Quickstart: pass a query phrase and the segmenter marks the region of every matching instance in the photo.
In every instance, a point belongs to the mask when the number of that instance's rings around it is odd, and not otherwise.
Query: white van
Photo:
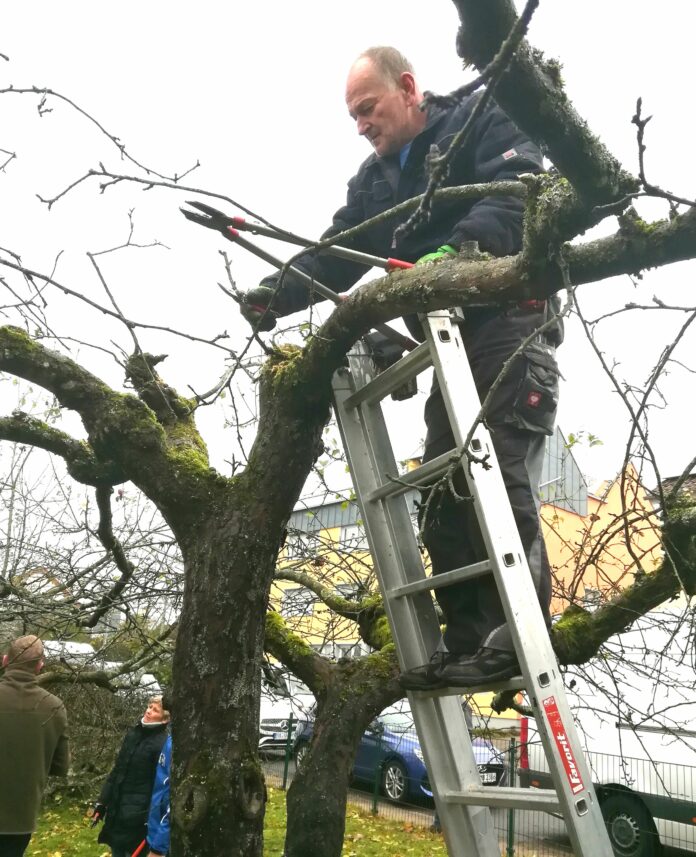
[[[565,677],[567,692],[615,853],[621,857],[660,857],[661,844],[696,853],[696,696],[692,656],[693,634],[682,613],[658,610],[641,618],[630,631],[613,639],[602,657],[583,667],[569,667]],[[534,720],[522,718],[521,733],[520,785],[553,789]]]

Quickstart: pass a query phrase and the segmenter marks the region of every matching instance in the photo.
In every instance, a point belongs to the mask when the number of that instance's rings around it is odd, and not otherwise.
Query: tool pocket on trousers
[[[530,344],[520,359],[524,362],[522,376],[515,396],[512,412],[507,421],[523,429],[549,435],[553,433],[558,402],[559,386],[559,374],[554,351],[547,346],[539,344]]]

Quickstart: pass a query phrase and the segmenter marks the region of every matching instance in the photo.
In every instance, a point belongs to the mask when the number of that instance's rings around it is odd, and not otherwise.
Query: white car
[[[278,669],[265,667],[263,673],[260,703],[259,752],[284,752],[288,745],[288,737],[292,743],[298,723],[307,719],[311,710],[315,703],[315,698],[307,688],[293,676]]]

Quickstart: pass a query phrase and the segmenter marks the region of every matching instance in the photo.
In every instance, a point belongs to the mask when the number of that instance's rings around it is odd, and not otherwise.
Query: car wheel
[[[628,794],[613,792],[602,802],[601,807],[612,847],[617,857],[659,857],[659,843],[653,819],[645,807],[640,801]]]
[[[384,764],[382,772],[382,786],[383,792],[388,799],[394,802],[400,802],[405,799],[408,789],[408,774],[404,765],[396,759],[391,759]]]
[[[308,744],[303,742],[297,748],[295,752],[295,759],[296,769],[299,769],[302,765],[308,753]]]

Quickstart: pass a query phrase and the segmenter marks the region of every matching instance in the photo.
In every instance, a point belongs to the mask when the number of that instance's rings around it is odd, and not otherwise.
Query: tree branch
[[[180,425],[168,436],[150,408],[134,396],[117,392],[73,361],[38,344],[19,328],[7,326],[0,328],[0,369],[37,384],[53,393],[61,405],[77,411],[87,430],[90,444],[97,456],[113,460],[127,476],[164,510],[173,525],[173,515],[186,515],[186,511],[199,495],[209,503],[212,491],[224,490],[228,483],[223,477],[209,468],[206,452],[189,437],[188,427]]]
[[[650,574],[637,573],[633,584],[623,589],[616,596],[593,612],[571,605],[552,629],[551,634],[553,646],[562,664],[582,664],[594,657],[602,644],[613,635],[625,631],[637,618],[668,600],[675,598],[685,589],[688,596],[696,593],[696,506],[688,505],[668,510],[663,536],[666,554],[660,567]]]
[[[0,418],[0,438],[13,442],[31,445],[62,457],[65,461],[70,475],[79,482],[94,486],[107,485],[111,486],[125,482],[127,478],[120,468],[112,461],[103,461],[98,458],[88,443],[78,440],[38,419],[18,410],[9,417]]]
[[[291,631],[279,613],[269,610],[266,615],[265,628],[265,650],[280,661],[308,686],[315,696],[319,696],[330,679],[331,671],[331,666],[327,659],[315,652],[307,642]]]
[[[100,515],[97,536],[107,552],[113,557],[115,563],[121,574],[109,592],[101,597],[95,609],[89,617],[81,623],[85,627],[91,628],[116,604],[116,600],[133,576],[136,568],[128,559],[121,543],[116,537],[113,531],[113,520],[110,499],[112,492],[111,487],[101,487],[96,490],[96,500]]]
[[[531,48],[525,39],[518,48],[505,73],[497,84],[495,94],[496,101],[524,132],[543,147],[553,162],[572,184],[587,206],[606,204],[624,196],[637,188],[637,180],[623,169],[617,159],[610,153],[575,110],[564,92],[559,65],[556,61],[545,61],[540,51]],[[458,55],[481,70],[491,62],[515,24],[517,16],[512,0],[453,0],[461,21],[457,42]]]

